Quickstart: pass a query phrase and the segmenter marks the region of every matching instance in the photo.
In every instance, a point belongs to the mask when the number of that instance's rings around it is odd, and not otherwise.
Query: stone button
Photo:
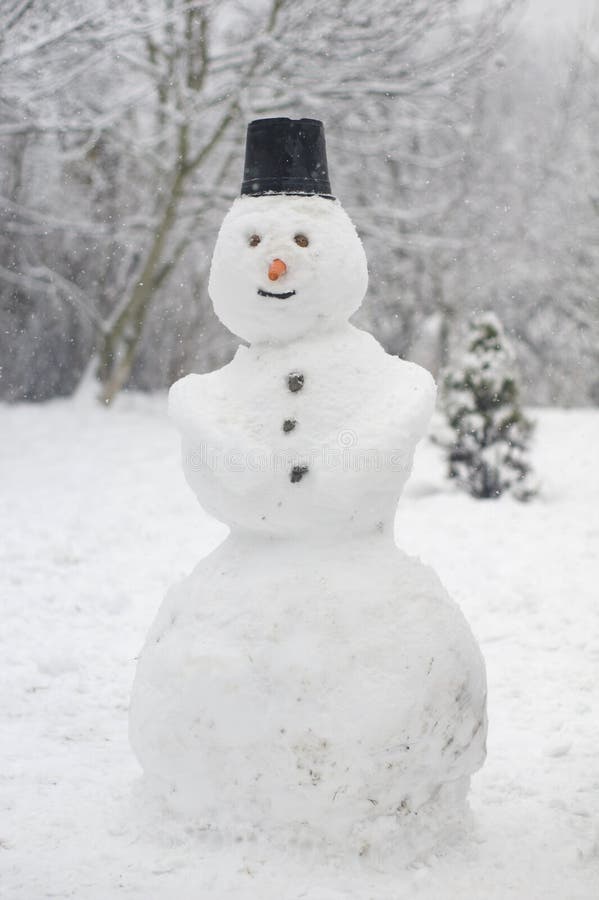
[[[308,466],[304,465],[295,465],[292,469],[290,475],[290,479],[292,483],[297,483],[307,474],[309,470]]]
[[[293,372],[288,375],[288,387],[291,392],[296,392],[302,389],[304,385],[304,374],[296,372]]]

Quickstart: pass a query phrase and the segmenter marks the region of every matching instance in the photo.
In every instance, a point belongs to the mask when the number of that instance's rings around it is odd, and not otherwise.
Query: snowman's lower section
[[[163,791],[169,803],[202,824],[228,829],[236,823],[273,832],[307,828],[316,838],[362,847],[401,839],[407,823],[421,822],[425,829],[459,816],[470,776],[484,761],[486,729],[484,664],[466,621],[431,570],[400,552],[383,535],[326,547],[232,535],[185,580],[170,591],[149,634],[140,658],[131,704],[130,739],[148,778]]]

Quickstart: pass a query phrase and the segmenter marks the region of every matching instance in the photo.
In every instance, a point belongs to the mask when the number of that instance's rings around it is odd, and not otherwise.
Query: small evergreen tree
[[[515,357],[500,322],[493,313],[483,313],[471,322],[467,348],[459,364],[446,370],[442,380],[442,399],[447,425],[444,433],[434,439],[447,450],[448,476],[475,498],[495,498],[510,490],[518,500],[527,500],[536,492],[527,459],[528,442],[534,427],[521,410],[515,372]]]

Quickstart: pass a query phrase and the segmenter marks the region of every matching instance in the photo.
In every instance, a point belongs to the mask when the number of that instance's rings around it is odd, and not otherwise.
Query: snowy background
[[[576,406],[599,402],[598,240],[599,21],[594,0],[561,3],[552,0],[379,0],[374,15],[371,0],[258,0],[252,4],[236,0],[5,0],[0,10],[0,397],[38,399],[70,394],[90,367],[100,375],[102,395],[110,400],[124,384],[146,390],[166,387],[187,371],[207,371],[231,359],[236,342],[214,317],[205,286],[216,231],[240,184],[246,122],[270,115],[311,116],[325,121],[332,186],[359,229],[370,262],[370,292],[356,322],[372,330],[388,351],[410,356],[436,370],[451,357],[473,312],[492,308],[515,341],[528,402]]]
[[[334,900],[384,898],[593,900],[599,883],[597,675],[599,668],[599,623],[597,615],[599,488],[596,469],[599,417],[595,411],[540,411],[535,457],[544,495],[533,503],[473,500],[448,486],[436,447],[423,442],[396,520],[397,543],[433,565],[462,607],[482,647],[488,668],[490,730],[487,762],[472,784],[473,830],[445,852],[407,871],[378,871],[375,864],[350,859],[319,861],[312,850],[281,855],[254,842],[221,846],[148,805],[131,787],[141,775],[127,742],[127,709],[136,656],[166,589],[223,538],[226,529],[205,517],[182,478],[178,437],[165,418],[165,397],[126,396],[108,413],[85,395],[73,401],[54,401],[41,408],[22,406],[1,410],[3,491],[1,560],[3,611],[1,636],[3,740],[0,870],[4,896],[17,900],[45,898],[225,898]]]

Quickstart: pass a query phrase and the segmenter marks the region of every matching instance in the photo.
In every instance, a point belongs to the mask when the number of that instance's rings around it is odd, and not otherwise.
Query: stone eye
[[[254,247],[258,245],[260,243],[261,239],[259,235],[255,234],[253,234],[249,239],[249,246]]]
[[[309,244],[309,240],[305,235],[301,234],[297,234],[294,238],[296,244],[301,247],[307,247]]]

